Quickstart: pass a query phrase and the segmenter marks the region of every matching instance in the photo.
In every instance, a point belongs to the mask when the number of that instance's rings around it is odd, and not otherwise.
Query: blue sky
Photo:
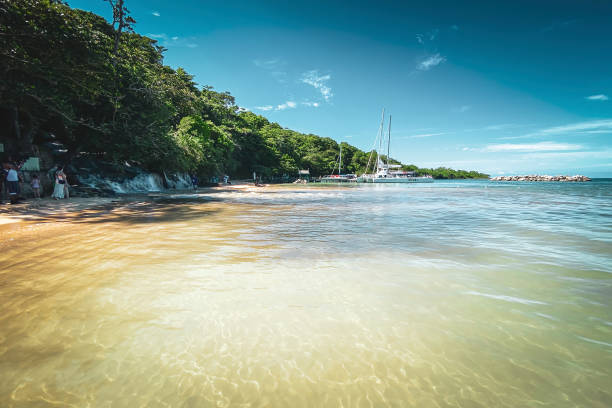
[[[166,49],[165,64],[186,69],[200,85],[210,85],[220,91],[230,91],[239,105],[293,130],[326,136],[369,150],[377,133],[382,107],[393,116],[391,155],[401,161],[425,167],[444,166],[481,171],[491,174],[584,174],[596,177],[612,177],[612,1],[422,1],[418,2],[366,1],[279,1],[127,0],[127,5],[137,21],[136,32],[158,39]],[[69,0],[69,5],[110,17],[109,6],[101,0]]]

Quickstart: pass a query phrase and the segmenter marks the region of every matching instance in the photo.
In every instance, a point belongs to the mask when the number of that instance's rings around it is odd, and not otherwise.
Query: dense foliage
[[[226,173],[239,177],[248,176],[254,171],[267,177],[294,176],[298,169],[309,169],[314,176],[330,173],[337,160],[339,144],[331,139],[292,131],[251,112],[240,109],[229,93],[216,91],[209,87],[198,88],[191,75],[181,68],[175,70],[163,64],[163,49],[152,39],[137,34],[131,29],[134,22],[122,0],[106,0],[113,9],[113,22],[109,23],[95,14],[71,8],[61,0],[0,0],[0,121],[14,139],[19,141],[21,151],[27,153],[46,135],[51,134],[74,156],[82,152],[98,153],[111,161],[130,161],[150,170],[190,171],[205,176]],[[343,143],[343,168],[352,173],[363,172],[370,154]],[[405,166],[410,170],[440,178],[483,177],[478,173],[445,169],[419,169],[413,166]]]

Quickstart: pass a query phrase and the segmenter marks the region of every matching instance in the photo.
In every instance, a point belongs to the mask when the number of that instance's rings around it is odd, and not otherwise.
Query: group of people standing
[[[13,162],[3,162],[0,171],[0,200],[5,194],[11,204],[16,203],[22,199],[21,194],[21,185],[24,181],[23,176],[20,172],[21,164]],[[65,198],[69,198],[69,186],[66,174],[64,172],[62,167],[58,167],[54,174],[54,188],[51,197],[57,200]],[[35,199],[40,199],[42,191],[42,184],[38,174],[32,174],[30,184]]]

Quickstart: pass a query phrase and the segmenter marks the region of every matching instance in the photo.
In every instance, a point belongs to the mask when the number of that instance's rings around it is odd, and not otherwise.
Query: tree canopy
[[[113,22],[108,22],[96,14],[72,8],[59,0],[0,0],[0,119],[12,138],[19,141],[21,153],[29,153],[45,134],[52,133],[73,156],[86,152],[99,154],[109,161],[134,163],[152,171],[187,171],[206,176],[225,173],[244,178],[255,171],[267,177],[294,176],[298,169],[309,169],[313,176],[329,174],[337,163],[339,144],[332,139],[296,132],[239,107],[230,92],[219,92],[208,86],[198,87],[192,76],[182,68],[174,69],[163,64],[164,49],[155,40],[138,34],[131,29],[136,22],[130,16],[124,0],[106,0],[113,9]],[[370,154],[343,142],[342,168],[354,174],[364,171]],[[421,174],[430,174],[437,178],[470,178],[487,176],[479,173],[444,168],[428,169],[404,166]]]

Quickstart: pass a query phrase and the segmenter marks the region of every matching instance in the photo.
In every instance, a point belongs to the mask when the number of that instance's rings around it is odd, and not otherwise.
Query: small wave
[[[588,338],[580,336],[575,336],[578,338],[585,341],[590,343],[612,347],[612,344],[601,341],[595,340]]]
[[[464,294],[472,295],[481,296],[504,301],[516,303],[527,304],[535,304],[546,305],[547,303],[535,300],[524,299],[522,298],[504,295],[496,295],[478,292],[476,291],[469,291]]]

